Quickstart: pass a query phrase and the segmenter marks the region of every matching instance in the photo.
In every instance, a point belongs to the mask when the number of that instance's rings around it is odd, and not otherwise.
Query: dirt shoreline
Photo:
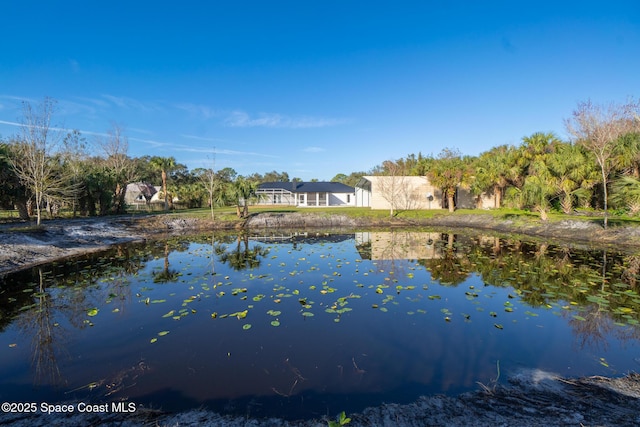
[[[538,371],[512,373],[509,386],[498,386],[489,390],[482,389],[457,396],[424,396],[409,405],[389,404],[367,409],[358,414],[347,414],[353,418],[349,426],[541,426],[631,426],[640,425],[640,375],[630,374],[621,378],[590,378],[568,379]],[[121,217],[50,221],[40,230],[29,232],[11,230],[15,225],[0,225],[0,285],[4,274],[62,258],[103,250],[113,245],[158,237],[162,235],[209,231],[217,227],[209,221],[171,216],[155,216],[139,218]],[[345,216],[333,216],[290,214],[258,214],[248,219],[240,228],[346,227],[351,229],[367,227],[419,227],[458,228],[520,234],[575,243],[624,246],[636,251],[640,244],[640,227],[616,227],[606,230],[594,222],[582,221],[564,221],[546,224],[519,223],[515,220],[497,219],[488,215],[443,216],[423,221],[394,220],[370,222]],[[0,414],[0,424],[16,427],[33,426],[115,425],[124,427],[142,425],[175,426],[287,426],[294,427],[327,426],[327,420],[306,420],[293,422],[280,419],[258,419],[225,416],[204,410],[196,410],[175,414],[142,410],[133,415],[113,414],[86,414],[56,415],[34,414]],[[224,228],[237,228],[237,224],[229,223]]]
[[[415,427],[432,426],[455,427],[516,426],[545,426],[549,427],[572,426],[607,426],[628,427],[640,425],[640,375],[632,374],[616,379],[597,377],[574,379],[564,379],[543,371],[531,370],[517,373],[511,377],[507,386],[499,386],[466,393],[456,396],[423,396],[409,404],[386,404],[366,409],[360,413],[347,414],[352,420],[348,425],[354,427]],[[149,426],[258,427],[326,427],[329,418],[292,421],[275,418],[258,419],[242,416],[228,416],[201,409],[172,414],[138,407],[135,413],[127,414],[105,412],[101,413],[45,414],[40,413],[22,414],[0,414],[0,424],[12,427],[46,427],[50,426],[69,427],[80,425],[129,427],[145,425]],[[65,402],[74,405],[78,403]]]
[[[6,274],[53,261],[79,255],[102,251],[116,244],[144,241],[146,237],[141,233],[133,229],[121,219],[105,218],[93,218],[89,219],[65,220],[48,221],[44,227],[30,231],[12,231],[20,225],[13,224],[0,227],[0,278]]]

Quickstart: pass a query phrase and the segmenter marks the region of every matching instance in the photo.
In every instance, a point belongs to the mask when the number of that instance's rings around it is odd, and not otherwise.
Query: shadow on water
[[[136,404],[141,403],[148,407],[169,412],[179,412],[199,408],[203,408],[220,414],[253,418],[265,418],[274,417],[290,420],[330,417],[342,411],[349,413],[360,412],[366,408],[392,402],[398,404],[405,404],[415,401],[416,397],[424,394],[424,385],[408,383],[402,387],[382,393],[355,393],[345,394],[308,391],[290,396],[247,396],[230,399],[211,399],[203,401],[191,398],[180,392],[170,389],[164,389],[139,397],[135,399]],[[453,392],[462,392],[467,390],[461,389]]]

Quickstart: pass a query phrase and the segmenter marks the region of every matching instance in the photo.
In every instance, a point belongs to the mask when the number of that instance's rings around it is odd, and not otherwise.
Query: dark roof
[[[258,189],[283,189],[295,193],[325,192],[334,193],[354,193],[355,191],[354,187],[348,186],[342,183],[334,182],[267,182],[259,185]]]

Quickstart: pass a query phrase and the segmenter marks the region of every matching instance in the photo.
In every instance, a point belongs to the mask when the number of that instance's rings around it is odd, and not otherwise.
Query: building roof
[[[259,185],[258,190],[271,190],[282,189],[294,193],[328,192],[331,193],[355,193],[355,188],[338,182],[267,182]]]

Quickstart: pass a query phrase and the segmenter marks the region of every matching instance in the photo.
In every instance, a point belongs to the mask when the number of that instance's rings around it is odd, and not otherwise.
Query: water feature
[[[375,232],[312,234],[195,236],[120,247],[105,253],[39,267],[0,278],[0,399],[56,403],[73,400],[104,402],[123,400],[170,411],[206,406],[222,413],[293,418],[308,418],[354,411],[385,402],[409,402],[424,394],[452,393],[492,386],[522,368],[536,368],[566,376],[619,375],[640,368],[640,334],[639,255],[600,250],[584,250],[512,239],[424,232]]]

